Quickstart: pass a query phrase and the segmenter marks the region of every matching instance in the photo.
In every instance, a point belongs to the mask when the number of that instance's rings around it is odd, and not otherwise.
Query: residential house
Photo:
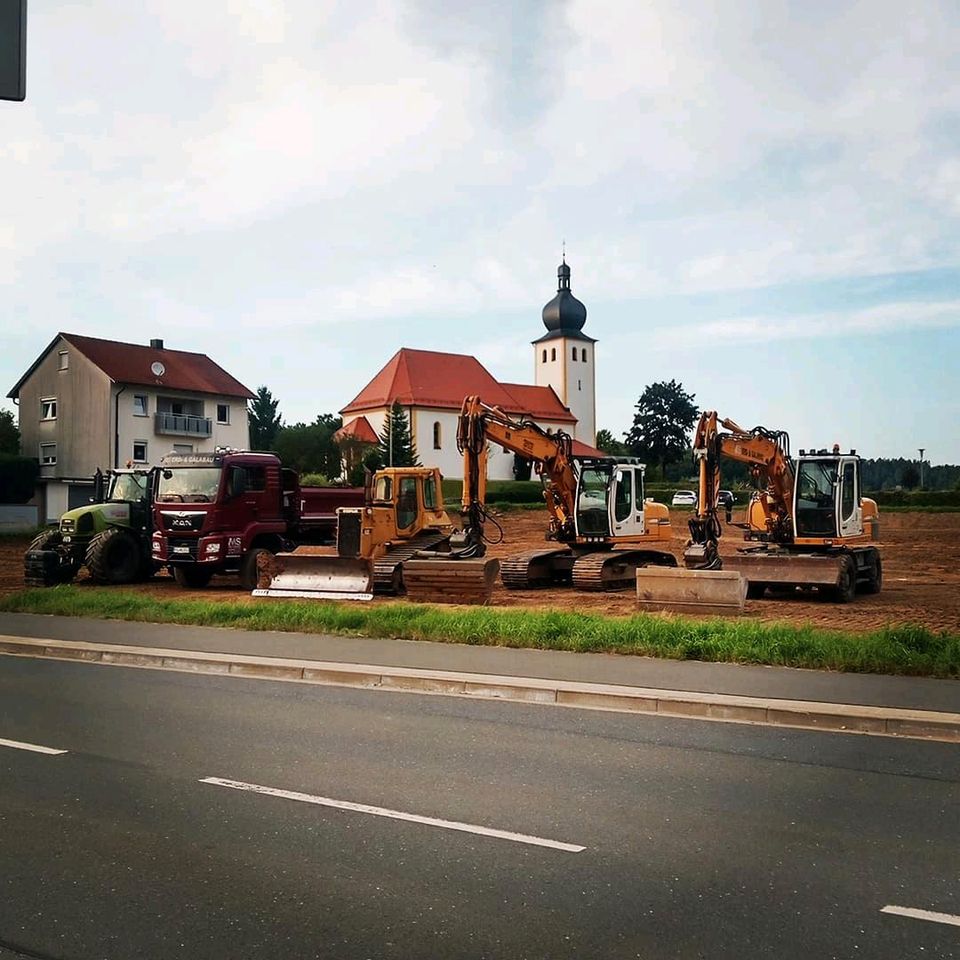
[[[39,457],[41,481],[41,517],[54,522],[65,510],[88,502],[95,470],[119,466],[153,466],[168,452],[209,452],[219,445],[245,449],[249,446],[247,402],[254,394],[204,354],[168,349],[160,339],[151,340],[149,345],[131,344],[59,332],[7,395],[18,404],[22,454]]]

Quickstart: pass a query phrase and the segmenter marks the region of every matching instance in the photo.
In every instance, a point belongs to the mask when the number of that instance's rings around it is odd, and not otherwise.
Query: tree
[[[248,412],[250,433],[250,445],[252,450],[272,450],[279,432],[282,428],[282,419],[277,410],[279,401],[273,398],[270,390],[265,386],[260,386],[257,391],[257,396],[250,404]]]
[[[596,432],[595,447],[610,456],[623,456],[627,454],[627,447],[623,442],[616,439],[610,430],[601,429]]]
[[[918,486],[920,479],[920,474],[918,469],[913,463],[909,463],[902,469],[901,480],[902,485],[908,489],[912,490]]]
[[[410,432],[408,417],[399,403],[395,400],[379,438],[378,449],[379,461],[382,466],[419,466],[420,464]]]
[[[638,400],[632,428],[625,435],[627,449],[630,454],[660,466],[662,476],[666,465],[680,460],[689,445],[689,434],[693,427],[699,412],[694,402],[694,395],[685,393],[681,383],[671,380],[658,382],[648,386]]]
[[[20,454],[20,433],[15,421],[14,413],[3,408],[0,412],[0,452],[16,456]]]
[[[318,415],[312,424],[299,423],[281,428],[276,436],[274,447],[284,465],[292,468],[303,474],[308,473],[321,474],[329,478],[339,477],[341,473],[341,453],[333,437],[342,424],[340,416],[328,413]]]

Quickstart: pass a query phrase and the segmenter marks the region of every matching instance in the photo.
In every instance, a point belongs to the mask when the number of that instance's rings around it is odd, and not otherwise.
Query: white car
[[[677,490],[674,495],[671,502],[673,506],[696,506],[697,502],[697,496],[692,490]]]

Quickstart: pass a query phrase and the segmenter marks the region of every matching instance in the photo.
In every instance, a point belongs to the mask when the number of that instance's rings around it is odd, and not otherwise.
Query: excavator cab
[[[593,458],[574,458],[577,469],[576,510],[576,532],[578,541],[588,543],[600,540],[635,538],[649,536],[645,514],[646,506],[655,511],[655,506],[646,504],[644,493],[644,479],[645,465],[635,459]],[[657,526],[664,519],[668,522],[668,515],[662,508],[657,515]]]
[[[797,463],[794,510],[794,531],[798,540],[818,540],[860,537],[864,534],[863,509],[861,495],[860,458],[854,454],[843,455],[822,451],[806,454],[802,451]]]

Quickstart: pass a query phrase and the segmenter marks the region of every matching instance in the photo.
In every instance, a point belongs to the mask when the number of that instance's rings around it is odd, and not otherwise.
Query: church
[[[459,477],[462,473],[462,457],[456,449],[457,419],[464,397],[473,394],[515,418],[529,418],[550,431],[564,430],[574,438],[574,454],[601,455],[596,449],[595,340],[583,332],[587,314],[586,308],[571,292],[571,271],[564,259],[558,269],[558,289],[555,297],[542,308],[542,320],[546,331],[533,342],[534,384],[517,384],[498,381],[474,356],[405,348],[398,350],[357,396],[340,411],[344,424],[335,436],[344,454],[345,469],[376,442],[394,403],[399,402],[407,414],[417,454],[423,465],[438,466],[445,477]],[[488,478],[495,481],[513,479],[514,454],[498,447],[489,451]]]

